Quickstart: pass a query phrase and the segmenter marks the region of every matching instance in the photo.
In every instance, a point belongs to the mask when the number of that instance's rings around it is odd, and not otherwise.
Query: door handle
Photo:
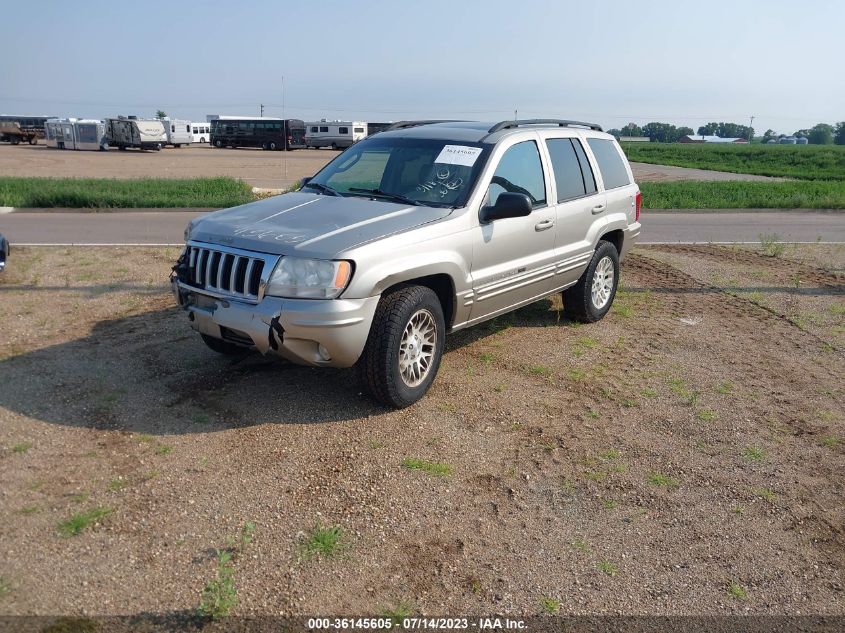
[[[543,231],[553,227],[555,222],[552,220],[543,220],[535,225],[535,231]]]
[[[605,208],[605,204],[599,204],[595,206],[591,210],[594,215],[602,212]]]

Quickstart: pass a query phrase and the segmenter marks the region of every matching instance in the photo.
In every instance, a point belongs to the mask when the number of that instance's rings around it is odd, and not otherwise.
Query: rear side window
[[[339,130],[339,134],[348,134],[348,127],[340,127]]]
[[[606,189],[613,189],[631,184],[624,161],[620,153],[616,148],[613,141],[605,139],[589,138],[588,142],[596,158],[604,183]]]
[[[586,162],[586,158],[580,143],[577,139],[548,139],[546,143],[551,159],[557,191],[557,201],[561,202],[584,196],[596,192],[595,184],[590,166]]]
[[[534,208],[546,205],[545,190],[545,182],[537,145],[534,141],[525,141],[514,145],[507,150],[502,157],[491,181],[489,201],[489,205],[494,205],[499,195],[506,191],[527,194],[531,199]]]

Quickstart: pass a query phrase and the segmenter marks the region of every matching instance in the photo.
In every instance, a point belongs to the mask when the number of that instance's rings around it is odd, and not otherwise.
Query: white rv
[[[194,143],[210,143],[210,122],[191,122],[192,138]]]
[[[167,138],[167,144],[179,149],[180,145],[186,145],[193,142],[192,125],[191,121],[175,119],[165,118],[161,120],[164,125]]]
[[[308,148],[330,147],[334,149],[348,148],[353,144],[367,137],[367,122],[333,121],[322,120],[317,122],[306,122],[306,128],[305,141]]]
[[[168,141],[163,121],[156,119],[139,119],[131,115],[130,117],[107,118],[105,122],[107,143],[111,146],[115,146],[120,150],[124,150],[128,147],[136,147],[142,149],[149,149],[160,150]]]
[[[107,150],[107,142],[105,136],[105,126],[102,121],[96,120],[68,118],[69,119],[49,119],[45,124],[45,138],[47,146],[62,149],[87,150]]]

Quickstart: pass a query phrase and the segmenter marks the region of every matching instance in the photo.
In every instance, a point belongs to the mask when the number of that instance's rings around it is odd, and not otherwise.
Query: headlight
[[[272,274],[265,290],[266,295],[291,298],[331,299],[339,296],[348,284],[351,277],[351,264],[347,261],[337,261],[310,259],[294,257],[282,257]]]

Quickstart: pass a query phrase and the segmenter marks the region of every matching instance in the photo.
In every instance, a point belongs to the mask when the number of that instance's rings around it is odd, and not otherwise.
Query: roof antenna
[[[514,121],[517,121],[518,119],[518,109],[515,108],[514,113]]]

